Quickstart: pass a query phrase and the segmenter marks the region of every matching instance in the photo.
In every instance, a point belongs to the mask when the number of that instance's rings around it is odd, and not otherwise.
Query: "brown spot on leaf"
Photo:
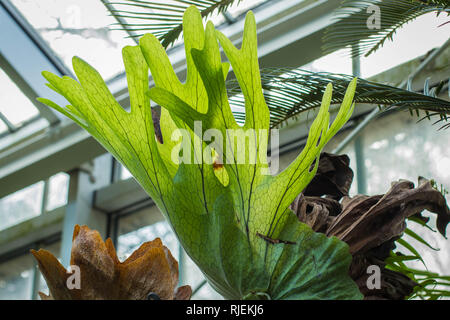
[[[213,166],[214,170],[218,170],[224,167],[225,166],[221,163],[217,163],[215,160],[213,163]]]
[[[213,161],[213,169],[215,170],[219,170],[223,168],[224,168],[223,162],[221,156],[218,154],[216,154]]]
[[[160,144],[163,144],[163,138],[160,126],[160,115],[161,117],[160,111],[156,107],[152,107],[151,109],[152,115],[153,124],[155,133],[155,136],[157,140]]]

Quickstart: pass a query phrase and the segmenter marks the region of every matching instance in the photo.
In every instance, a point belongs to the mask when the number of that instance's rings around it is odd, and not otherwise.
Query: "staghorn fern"
[[[61,78],[48,72],[43,73],[51,88],[67,98],[71,105],[62,107],[43,97],[40,101],[70,117],[91,134],[120,161],[124,164],[155,202],[170,224],[185,250],[203,272],[211,285],[226,298],[235,299],[360,299],[362,295],[348,273],[351,257],[347,245],[336,238],[317,233],[299,221],[288,207],[315,175],[321,150],[346,122],[352,114],[356,79],[351,81],[335,120],[330,124],[329,106],[332,99],[332,84],[327,85],[317,117],[311,126],[307,143],[304,149],[288,168],[277,175],[268,174],[267,148],[269,140],[260,132],[267,132],[270,126],[269,111],[263,96],[257,56],[256,27],[252,12],[247,13],[242,48],[239,50],[209,22],[204,30],[200,12],[194,7],[189,7],[184,15],[183,26],[188,72],[185,84],[178,80],[163,47],[155,36],[148,34],[142,37],[138,46],[124,48],[123,53],[132,110],[128,113],[117,103],[97,71],[79,58],[73,58],[74,69],[79,81],[66,77]],[[219,47],[219,41],[232,66],[245,98],[246,118],[244,126],[240,127],[232,115],[224,82],[230,64],[221,62]],[[163,107],[160,122],[164,143],[156,141],[150,105],[150,98]],[[243,163],[226,150],[251,150]],[[213,143],[198,140],[213,129],[218,133]],[[221,166],[207,161],[213,152],[224,160]],[[230,133],[231,128],[238,138],[224,147],[224,142]],[[148,73],[149,67],[156,86],[149,90]],[[180,161],[180,148],[184,158],[188,163]],[[183,136],[182,143],[171,140]],[[247,148],[254,142],[254,148]]]

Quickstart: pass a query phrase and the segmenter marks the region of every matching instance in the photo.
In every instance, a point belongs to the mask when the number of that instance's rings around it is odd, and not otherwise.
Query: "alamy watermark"
[[[66,8],[66,14],[65,27],[70,28],[76,29],[80,29],[82,26],[82,11],[81,6],[73,4],[75,5],[71,5]]]
[[[378,30],[381,29],[381,10],[379,6],[375,5],[371,5],[367,8],[366,12],[370,14],[370,15],[366,22],[367,28],[371,30],[376,29]]]
[[[81,271],[79,266],[75,265],[70,265],[66,273],[71,275],[66,279],[66,285],[69,290],[80,289],[81,289]]]
[[[381,270],[379,266],[377,265],[369,265],[367,269],[367,274],[370,274],[366,281],[366,285],[369,290],[380,289],[381,289]]]

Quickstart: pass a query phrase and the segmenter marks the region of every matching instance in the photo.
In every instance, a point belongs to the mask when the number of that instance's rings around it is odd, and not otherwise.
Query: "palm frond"
[[[435,12],[438,14],[443,12],[450,13],[450,0],[354,0],[345,0],[339,9],[336,10],[335,17],[338,22],[325,30],[323,49],[325,53],[329,53],[347,46],[354,48],[351,52],[352,56],[359,56],[363,55],[367,56],[379,49],[388,39],[392,40],[397,30],[409,22],[424,14],[431,12]],[[374,5],[378,6],[380,14],[380,29],[368,29],[367,22],[373,13],[367,9]]]
[[[337,104],[342,102],[347,86],[354,76],[321,72],[312,72],[298,69],[294,70],[283,68],[267,68],[261,70],[261,77],[265,96],[271,115],[271,127],[277,127],[304,112],[320,107],[325,87],[329,82],[333,83],[333,103]],[[438,121],[446,120],[450,113],[450,102],[436,97],[435,90],[430,90],[434,95],[426,95],[358,78],[358,83],[354,99],[356,103],[366,103],[385,106],[385,109],[399,108],[425,112],[427,118],[438,116]],[[245,103],[236,80],[229,80],[227,83],[230,103],[234,110],[235,116],[238,121],[244,121],[245,117],[244,107]]]
[[[132,0],[123,0],[108,3],[114,7],[110,11],[113,16],[119,20],[126,21],[123,23],[117,24],[119,29],[127,31],[133,37],[139,37],[148,32],[158,37],[162,44],[165,48],[174,43],[179,37],[182,31],[182,21],[184,12],[189,6],[194,5],[199,9],[203,18],[209,17],[212,13],[218,13],[226,11],[233,3],[238,3],[243,0],[168,0],[164,1]]]
[[[417,240],[415,241],[407,241],[404,236],[409,234],[413,231],[407,227],[404,235],[400,238],[396,240],[396,244],[402,246],[403,250],[407,250],[407,255],[403,252],[391,252],[391,256],[386,261],[386,268],[392,270],[399,272],[410,278],[412,280],[417,283],[412,294],[407,299],[419,299],[426,300],[444,298],[450,296],[450,276],[441,275],[438,273],[429,271],[428,268],[419,252],[415,249],[415,245],[419,243],[425,243],[426,246],[431,247],[425,240],[417,235],[410,240]],[[416,269],[407,265],[408,262],[413,260],[420,261],[424,266],[425,269]],[[419,223],[429,230],[434,230],[423,220]]]

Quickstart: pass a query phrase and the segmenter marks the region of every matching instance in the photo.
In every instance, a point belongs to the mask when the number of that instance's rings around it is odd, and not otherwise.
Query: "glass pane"
[[[4,133],[8,131],[8,128],[4,122],[0,120],[0,134]]]
[[[387,40],[381,49],[366,57],[361,57],[361,69],[362,77],[367,78],[380,73],[405,62],[426,54],[432,49],[436,47],[440,47],[449,37],[449,30],[448,25],[439,27],[438,26],[448,21],[448,17],[443,14],[437,17],[435,13],[429,13],[418,18],[399,29],[393,37],[393,41]]]
[[[46,210],[49,211],[62,206],[67,203],[68,192],[69,180],[69,175],[65,173],[59,173],[53,176],[49,179],[49,183],[48,198]]]
[[[30,253],[7,261],[0,264],[0,300],[29,300],[31,297],[34,262]]]
[[[39,115],[39,112],[36,108],[31,102],[22,92],[9,77],[4,71],[0,69],[0,85],[2,89],[0,97],[0,111],[14,126],[18,127],[24,122],[30,119]],[[6,125],[0,121],[0,132],[4,130],[1,129]]]
[[[184,283],[190,285],[193,291],[197,289],[205,280],[202,272],[196,265],[189,257],[185,252],[184,257],[185,269],[186,271],[184,275],[185,276]],[[219,294],[207,283],[206,283],[192,296],[192,300],[223,300],[223,297]]]
[[[151,225],[143,227],[131,232],[124,234],[120,235],[118,239],[118,246],[117,250],[119,259],[124,260],[130,256],[132,252],[138,249],[141,244],[147,241],[151,241],[158,237],[162,240],[163,244],[169,249],[174,257],[178,260],[178,242],[175,236],[166,221],[162,221]]]
[[[122,166],[121,165],[120,178],[120,179],[125,180],[123,179],[127,179],[131,177],[132,177],[132,175],[126,167]]]
[[[13,4],[17,7],[30,23],[70,69],[72,65],[71,61],[73,56],[80,56],[98,70],[105,79],[109,79],[123,72],[124,68],[122,61],[121,50],[126,45],[135,45],[134,41],[128,38],[126,32],[109,30],[109,26],[117,22],[100,1],[86,0],[43,0],[39,1],[27,0],[12,0]]]
[[[40,215],[42,204],[44,182],[41,181],[24,189],[18,191],[1,199],[0,200],[0,230],[4,229],[36,216]]]
[[[390,187],[390,182],[402,179],[407,179],[417,184],[418,176],[435,179],[439,186],[441,184],[450,191],[450,151],[448,147],[450,140],[449,132],[445,130],[439,130],[439,124],[433,126],[431,121],[425,120],[417,123],[417,118],[410,116],[408,112],[402,112],[372,122],[364,131],[363,135],[365,163],[368,193],[372,195],[386,192]],[[440,252],[435,252],[414,240],[410,241],[418,248],[430,271],[437,272],[450,275],[450,242],[446,240],[438,233],[433,233],[413,223],[407,225],[433,246],[440,248]],[[414,266],[422,269],[423,265],[419,263]],[[447,194],[447,203],[450,203],[450,198]],[[435,214],[428,214],[433,220]],[[433,221],[429,221],[431,225],[435,225]]]
[[[352,74],[352,63],[351,59],[348,55],[347,51],[341,49],[330,54],[326,55],[311,62],[299,68],[301,69],[316,72],[325,72],[347,74]]]
[[[198,290],[191,298],[191,300],[224,300],[224,298],[213,289],[209,284],[210,283],[205,283],[202,287],[198,289]],[[197,289],[194,286],[193,290]]]

